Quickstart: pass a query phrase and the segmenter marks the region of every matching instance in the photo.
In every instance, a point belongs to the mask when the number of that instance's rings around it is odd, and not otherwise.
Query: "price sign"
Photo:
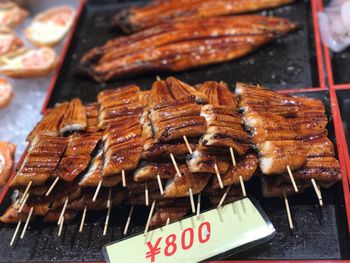
[[[202,213],[199,217],[194,216],[148,232],[146,236],[142,234],[131,238],[108,245],[104,249],[104,253],[106,260],[112,263],[119,262],[195,262],[200,261],[241,246],[248,243],[262,239],[273,234],[275,230],[272,226],[248,198],[246,198],[213,210]]]

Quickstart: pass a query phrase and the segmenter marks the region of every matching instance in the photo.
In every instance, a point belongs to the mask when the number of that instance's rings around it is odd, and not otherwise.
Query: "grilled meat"
[[[259,161],[258,157],[254,154],[248,154],[241,158],[243,159],[238,161],[236,166],[232,166],[232,164],[225,174],[221,175],[222,182],[224,186],[232,185],[232,184],[236,185],[240,183],[239,177],[242,176],[243,180],[245,181],[249,181],[258,167]],[[220,187],[217,177],[214,177],[212,183],[212,188],[216,189]]]
[[[102,186],[107,187],[111,187],[117,185],[122,179],[120,175],[115,175],[106,177],[102,177],[103,163],[103,151],[99,150],[94,158],[91,162],[90,166],[88,170],[82,177],[79,183],[79,186],[84,187],[97,187],[100,181],[102,180]]]
[[[27,141],[31,141],[33,139],[37,136],[41,135],[58,136],[60,135],[60,125],[67,109],[69,103],[65,102],[56,106],[56,107],[48,111],[41,120],[30,133],[27,137]]]
[[[187,164],[191,173],[215,173],[214,165],[216,164],[220,173],[220,174],[224,174],[227,170],[229,167],[230,161],[229,163],[228,157],[229,159],[229,153],[227,153],[223,155],[218,153],[202,150],[196,150],[192,153],[194,154],[189,155],[186,159]]]
[[[39,137],[34,138],[29,149],[27,154],[16,175],[10,184],[11,187],[20,186],[27,186],[30,181],[31,181],[33,185],[43,185],[50,176],[55,169],[58,164],[67,144],[67,139],[63,137],[37,136]]]
[[[245,16],[221,17],[203,19],[199,18],[184,22],[178,22],[161,25],[136,34],[111,40],[101,47],[96,48],[88,52],[81,60],[80,71],[84,72],[99,82],[103,82],[133,74],[155,71],[180,71],[239,58],[267,43],[296,28],[296,25],[285,19],[251,15]]]
[[[159,175],[161,179],[169,179],[173,178],[176,173],[176,171],[173,164],[169,162],[165,163],[157,163],[153,162],[151,163],[144,163],[139,166],[134,172],[133,178],[135,182],[140,182],[152,180],[156,180],[157,179],[157,175]]]
[[[93,133],[91,133],[79,134],[80,133],[73,134],[68,137],[68,142],[67,147],[64,153],[64,156],[67,157],[67,156],[88,155],[90,156],[96,147],[102,136],[102,134],[97,132]]]
[[[253,0],[247,0],[243,1],[239,0],[222,0],[218,1],[212,0],[182,0],[180,1],[172,0],[170,1],[154,1],[145,6],[139,7],[133,7],[129,9],[120,11],[113,16],[112,23],[112,27],[120,29],[128,33],[139,31],[148,28],[164,23],[179,21],[190,21],[197,18],[205,18],[236,14],[247,13],[259,10],[272,8],[293,2],[290,0],[265,0],[261,1]]]
[[[305,163],[307,154],[302,142],[295,140],[286,140],[284,141],[268,141],[261,143],[257,145],[260,157],[260,168],[263,173],[267,175],[275,174],[279,174],[287,172],[287,164],[290,168],[293,171],[298,169]]]
[[[62,135],[66,132],[75,131],[85,130],[87,126],[87,121],[86,110],[84,106],[82,104],[81,100],[77,98],[71,100],[66,110],[62,121],[60,125],[60,131]]]

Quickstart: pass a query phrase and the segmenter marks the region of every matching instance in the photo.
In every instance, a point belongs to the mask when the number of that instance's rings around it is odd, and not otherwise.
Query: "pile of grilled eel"
[[[243,113],[243,119],[246,129],[250,132],[252,140],[260,156],[260,169],[264,175],[263,186],[263,196],[268,197],[281,196],[285,193],[292,194],[298,191],[301,192],[312,185],[312,178],[322,187],[328,187],[340,179],[341,174],[339,162],[335,157],[334,145],[327,137],[328,133],[326,127],[328,121],[325,112],[325,106],[321,100],[284,95],[274,92],[262,87],[238,83],[236,87],[236,93],[240,100],[239,106]],[[293,175],[288,175],[288,166],[291,171]],[[293,178],[297,186],[293,186]]]
[[[340,179],[339,163],[334,157],[334,146],[327,137],[325,108],[321,101],[278,94],[264,88],[237,83],[236,94],[231,93],[226,83],[209,81],[193,87],[173,77],[155,81],[150,91],[142,91],[136,84],[104,91],[99,94],[96,103],[85,105],[78,99],[62,103],[49,110],[28,136],[29,145],[23,161],[9,185],[15,190],[12,204],[0,218],[2,222],[13,223],[26,219],[32,209],[32,218],[41,217],[48,222],[57,222],[62,215],[65,221],[71,220],[83,210],[101,210],[122,204],[146,206],[155,201],[155,208],[149,226],[153,227],[181,219],[188,213],[197,209],[192,206],[193,195],[206,195],[215,207],[223,201],[222,196],[226,192],[226,203],[243,197],[239,182],[250,180],[259,166],[263,174],[264,184],[263,192],[266,197],[280,196],[283,189],[292,194],[292,187],[285,169],[287,165],[291,168],[300,191],[310,186],[310,178],[315,179],[320,186],[328,187]]]
[[[99,82],[106,82],[112,79],[121,78],[126,76],[148,72],[171,71],[176,72],[231,60],[239,58],[280,37],[297,28],[296,24],[286,19],[274,17],[268,17],[256,15],[243,15],[241,16],[233,16],[202,18],[198,17],[192,19],[163,23],[128,36],[124,36],[109,40],[102,46],[96,47],[86,52],[82,58],[77,70],[80,74],[88,76]]]
[[[172,0],[164,1],[154,0],[144,6],[136,6],[119,11],[113,16],[111,24],[112,28],[120,29],[127,33],[140,31],[163,23],[179,21],[188,21],[199,18],[206,18],[238,14],[247,13],[265,9],[269,9],[288,4],[293,2],[293,0]]]

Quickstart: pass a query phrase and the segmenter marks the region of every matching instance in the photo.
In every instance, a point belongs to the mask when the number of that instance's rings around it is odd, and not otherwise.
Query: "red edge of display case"
[[[87,0],[80,0],[79,5],[76,12],[76,16],[74,22],[74,23],[68,36],[63,47],[58,63],[53,76],[52,77],[42,106],[41,111],[42,115],[44,113],[47,107],[47,105],[52,93],[58,77],[58,75],[60,71],[67,53],[69,47],[77,25],[84,6],[86,5]]]
[[[350,162],[347,143],[345,136],[343,124],[339,108],[339,106],[336,94],[336,90],[343,90],[350,89],[350,84],[335,85],[333,75],[332,64],[330,55],[330,51],[326,45],[322,44],[324,53],[324,57],[325,61],[327,78],[330,91],[330,95],[332,111],[335,127],[336,137],[338,149],[338,154],[341,164],[342,170],[345,165],[346,171],[345,170],[346,176],[342,176],[342,181],[343,187],[345,204],[348,224],[348,229],[350,234],[350,183]],[[322,0],[317,0],[317,11],[323,11],[324,6]]]
[[[320,38],[319,27],[317,16],[317,11],[323,9],[323,6],[320,0],[311,0],[311,4],[314,36],[315,42],[318,73],[320,87],[280,90],[277,92],[284,93],[313,92],[316,91],[327,91],[328,89],[326,85],[323,63],[322,45],[325,55],[326,71],[330,85],[330,88],[339,89],[350,89],[350,84],[338,85],[333,85],[333,78],[329,53],[328,48],[321,44]],[[346,160],[345,156],[348,157],[345,136],[336,127],[342,128],[342,123],[337,101],[336,95],[334,90],[330,90],[330,95],[332,112],[334,123],[338,151],[338,155],[341,165],[342,173],[347,175],[346,170],[350,170],[350,164]],[[80,0],[80,2],[74,24],[70,33],[65,43],[56,69],[49,86],[41,111],[42,114],[46,111],[48,102],[52,93],[57,80],[58,74],[60,71],[80,16],[84,6],[88,0]],[[346,209],[348,222],[350,221],[350,191],[347,176],[342,178]],[[15,170],[1,192],[0,197],[0,204],[1,204],[9,188],[10,183],[14,177],[17,169],[23,161],[29,145],[28,144],[16,166]],[[319,262],[319,260],[259,260],[259,263],[274,263],[281,262],[288,263],[311,262]],[[349,260],[326,260],[321,261],[327,263],[350,262]],[[102,263],[105,261],[89,261],[85,262],[75,261],[70,261],[70,263]],[[245,263],[251,263],[257,261],[244,260]],[[224,261],[227,262],[244,262],[242,261]],[[223,261],[208,261],[214,263]],[[340,154],[345,152],[346,150],[346,154]],[[61,263],[65,263],[67,262],[61,261]],[[350,227],[348,223],[349,229],[350,233]]]

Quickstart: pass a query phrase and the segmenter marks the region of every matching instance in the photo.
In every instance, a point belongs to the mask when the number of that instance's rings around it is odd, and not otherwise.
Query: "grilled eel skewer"
[[[162,23],[183,20],[189,21],[196,18],[212,17],[225,15],[246,13],[264,9],[273,8],[293,2],[293,0],[179,0],[158,1],[156,0],[143,7],[133,7],[129,9],[123,10],[115,14],[112,19],[111,24],[112,28],[120,29],[127,33],[139,31]]]
[[[78,72],[88,75],[99,82],[105,82],[115,78],[121,78],[129,75],[157,71],[181,71],[206,65],[227,61],[241,57],[255,50],[261,46],[295,29],[297,25],[285,19],[252,15],[247,16],[208,18],[160,25],[127,37],[120,37],[109,41],[103,46],[92,49],[84,55],[78,68]]]

